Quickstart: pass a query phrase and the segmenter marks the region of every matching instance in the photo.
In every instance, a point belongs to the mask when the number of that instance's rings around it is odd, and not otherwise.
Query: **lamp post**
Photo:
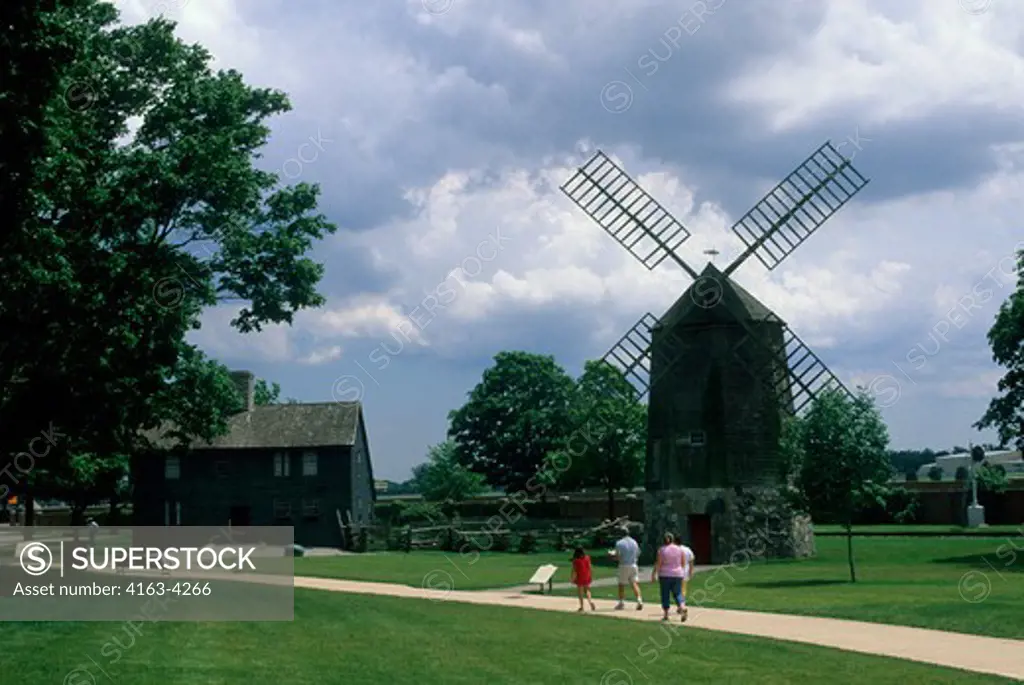
[[[983,526],[985,522],[984,513],[984,508],[978,504],[977,494],[976,465],[985,460],[985,452],[983,447],[979,446],[972,446],[970,449],[970,475],[972,490],[972,501],[967,510],[967,524],[969,528],[974,528]]]

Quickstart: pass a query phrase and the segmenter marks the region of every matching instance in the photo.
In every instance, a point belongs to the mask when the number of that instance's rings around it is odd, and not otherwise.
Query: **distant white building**
[[[943,480],[951,480],[955,478],[956,471],[962,466],[970,469],[971,458],[969,453],[962,453],[937,457],[935,462],[921,466],[917,473],[918,479],[922,481],[929,480],[928,473],[935,466],[941,467],[943,474]],[[1001,464],[1006,470],[1007,475],[1011,477],[1016,474],[1024,475],[1024,460],[1020,451],[999,451],[995,452],[986,452],[984,461],[991,465]]]

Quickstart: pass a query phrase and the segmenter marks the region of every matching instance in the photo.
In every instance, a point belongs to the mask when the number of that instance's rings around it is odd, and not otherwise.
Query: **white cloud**
[[[755,64],[728,85],[724,93],[735,102],[763,107],[774,130],[786,130],[844,108],[866,127],[902,120],[914,120],[944,108],[970,106],[1016,111],[1024,102],[1019,86],[1024,73],[1024,59],[1018,47],[1024,32],[1024,14],[1015,3],[995,1],[987,13],[975,16],[965,13],[957,1],[918,0],[894,3],[883,0],[846,0],[823,4],[824,18],[818,30],[793,44],[787,53]]]
[[[318,365],[339,359],[342,354],[342,348],[339,346],[332,346],[325,349],[312,352],[304,357],[300,357],[296,362],[306,365]]]

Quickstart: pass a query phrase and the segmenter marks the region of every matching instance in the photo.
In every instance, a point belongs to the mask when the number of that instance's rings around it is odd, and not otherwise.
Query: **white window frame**
[[[179,456],[167,456],[165,459],[165,465],[164,474],[165,480],[179,480],[181,472],[181,461]]]
[[[287,520],[292,518],[292,509],[291,502],[285,499],[273,499],[273,512],[274,520]]]
[[[274,477],[290,477],[290,455],[286,452],[278,452],[273,455],[274,465]]]
[[[316,451],[304,451],[302,457],[302,476],[318,476],[318,456]]]

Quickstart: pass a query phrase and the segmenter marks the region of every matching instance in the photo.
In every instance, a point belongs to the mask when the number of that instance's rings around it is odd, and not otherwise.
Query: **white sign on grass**
[[[547,564],[539,567],[528,582],[532,584],[541,584],[548,583],[552,578],[557,569],[557,566],[552,564]]]

